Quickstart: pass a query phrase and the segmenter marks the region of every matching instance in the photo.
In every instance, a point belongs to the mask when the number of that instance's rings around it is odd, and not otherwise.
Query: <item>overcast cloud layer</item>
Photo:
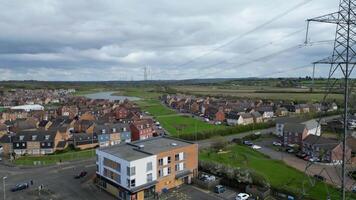
[[[338,0],[314,0],[262,28],[241,37],[241,36],[305,0],[182,0],[178,1],[156,0],[100,0],[1,0],[0,7],[0,80],[69,80],[73,81],[132,80],[142,80],[144,76],[143,68],[148,65],[151,73],[148,78],[159,79],[219,78],[301,76],[311,75],[311,67],[300,68],[312,62],[328,56],[332,50],[332,43],[304,47],[295,45],[303,44],[305,36],[306,19],[338,10]],[[312,24],[310,41],[332,40],[334,36],[335,26]],[[324,76],[327,71],[327,65],[317,69],[317,76]]]

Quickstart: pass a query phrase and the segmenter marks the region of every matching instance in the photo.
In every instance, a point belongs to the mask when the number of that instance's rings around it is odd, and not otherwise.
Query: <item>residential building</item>
[[[155,137],[144,140],[138,141],[131,143],[126,143],[110,147],[97,149],[96,153],[97,155],[97,175],[99,183],[105,190],[112,194],[117,198],[122,200],[131,199],[139,200],[148,199],[152,199],[156,194],[178,186],[184,183],[190,183],[192,178],[198,174],[198,148],[197,144],[167,137]]]
[[[326,138],[318,136],[313,135],[309,135],[304,139],[302,148],[303,152],[307,154],[310,158],[314,158],[317,159],[322,162],[341,163],[342,163],[343,150],[341,142],[335,139]],[[346,147],[346,159],[348,162],[351,158],[351,150],[347,145]]]
[[[141,120],[137,121],[134,121],[134,122],[130,124],[131,134],[131,140],[134,141],[139,140],[143,140],[148,138],[153,137],[154,133],[155,133],[154,126],[150,121],[146,120]]]
[[[308,135],[308,131],[305,126],[304,124],[294,123],[286,123],[285,125],[284,123],[283,136],[283,145],[286,146],[291,144],[295,144],[300,146],[300,147],[302,146],[302,142]]]

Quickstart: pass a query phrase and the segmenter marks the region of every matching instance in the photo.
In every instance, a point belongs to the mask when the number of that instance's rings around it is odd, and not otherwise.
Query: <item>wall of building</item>
[[[184,182],[181,180],[177,180],[176,178],[176,174],[180,172],[175,171],[175,165],[178,163],[185,163],[185,169],[182,171],[186,170],[190,170],[195,173],[197,173],[198,165],[198,146],[197,144],[193,144],[188,146],[157,154],[157,164],[159,159],[163,158],[163,159],[169,156],[171,157],[171,163],[163,166],[158,166],[157,171],[157,175],[159,169],[163,170],[165,168],[170,167],[171,169],[171,174],[163,177],[159,177],[157,178],[158,182],[156,185],[156,191],[160,193],[164,189],[170,189],[178,186],[182,184]],[[184,152],[185,156],[183,161],[175,161],[175,155]],[[193,174],[189,176],[191,177],[195,175],[197,174]]]
[[[111,180],[114,182],[118,184],[127,189],[129,189],[128,185],[127,184],[127,179],[131,179],[129,180],[135,179],[136,185],[136,187],[147,183],[147,174],[152,173],[152,179],[155,180],[157,179],[157,172],[155,169],[157,168],[156,157],[155,155],[150,156],[137,160],[129,162],[115,156],[99,150],[99,149],[96,150],[98,158],[97,163],[99,167],[99,174],[103,176],[104,176],[104,168],[106,168],[118,174],[120,174],[120,183],[115,180]],[[120,163],[121,167],[121,168],[120,172],[115,169],[113,169],[103,165],[104,159],[105,158],[107,158],[115,162]],[[127,176],[127,167],[135,167],[136,169],[136,174],[132,176]],[[148,162],[152,162],[152,171],[146,171],[146,167]],[[106,177],[109,179],[111,178]]]

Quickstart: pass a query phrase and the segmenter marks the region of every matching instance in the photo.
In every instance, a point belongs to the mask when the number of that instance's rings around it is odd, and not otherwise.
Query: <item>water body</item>
[[[130,100],[131,101],[136,101],[141,99],[137,97],[123,96],[121,96],[111,95],[116,92],[97,92],[99,93],[95,93],[84,95],[84,96],[91,99],[106,99],[112,101],[118,100],[122,101],[126,99]]]

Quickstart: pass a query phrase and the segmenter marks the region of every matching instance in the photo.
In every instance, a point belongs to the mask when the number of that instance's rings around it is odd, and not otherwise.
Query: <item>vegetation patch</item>
[[[51,155],[37,156],[23,156],[15,160],[14,163],[17,165],[29,165],[27,166],[36,165],[49,165],[67,161],[80,160],[82,160],[90,158],[95,156],[95,149],[89,149],[91,150],[75,151],[76,150],[65,151],[60,153],[56,153]]]
[[[280,161],[273,160],[263,154],[256,151],[248,147],[239,145],[234,145],[226,148],[230,153],[220,154],[213,150],[205,150],[200,152],[199,159],[202,161],[219,163],[234,168],[238,168],[251,170],[255,174],[259,176],[263,176],[263,180],[267,180],[273,189],[283,190],[301,197],[304,193],[303,199],[327,199],[328,193],[329,192],[331,199],[339,199],[339,194],[337,189],[330,185],[322,182],[315,182],[315,184],[311,184],[309,177],[303,173],[287,165]]]

